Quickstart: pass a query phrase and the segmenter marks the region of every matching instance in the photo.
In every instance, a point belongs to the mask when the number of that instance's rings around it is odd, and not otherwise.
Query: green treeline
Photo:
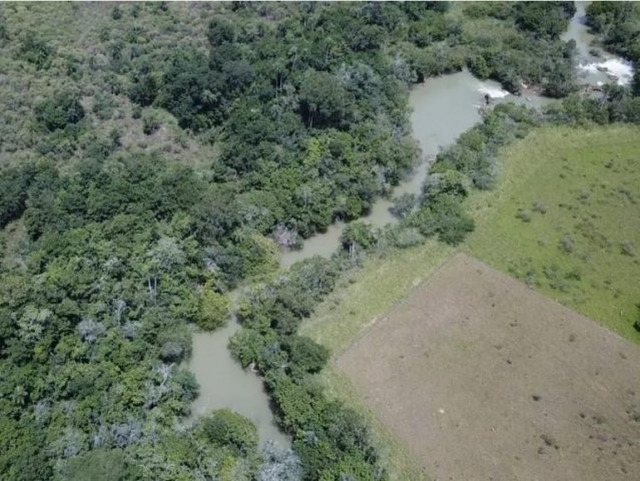
[[[491,160],[496,148],[536,123],[526,110],[502,106],[439,158],[422,199],[399,198],[394,210],[403,222],[381,233],[355,221],[343,233],[343,251],[333,260],[310,259],[254,292],[238,313],[245,327],[232,342],[233,352],[245,366],[253,362],[264,375],[284,429],[293,435],[295,454],[270,447],[258,451],[255,426],[226,409],[194,422],[189,419],[191,401],[199,394],[196,380],[181,366],[191,351],[191,328],[215,329],[225,323],[229,312],[228,292],[241,283],[272,277],[278,265],[278,245],[292,246],[338,219],[352,221],[366,213],[376,198],[387,194],[418,160],[407,122],[407,87],[427,77],[468,67],[479,77],[496,79],[515,93],[530,83],[557,97],[574,90],[571,46],[558,39],[573,11],[570,2],[469,4],[423,3],[287,3],[159,4],[3,4],[0,8],[0,228],[0,478],[16,480],[102,480],[385,479],[362,419],[325,396],[313,377],[329,359],[327,350],[296,334],[300,322],[333,287],[341,271],[358,264],[364,253],[389,245],[408,247],[436,234],[444,242],[459,243],[473,226],[461,203],[469,188],[490,188],[495,176]],[[625,90],[611,91],[619,100],[606,117],[637,115],[634,101]],[[597,122],[603,107],[575,101],[573,107],[555,112],[557,120],[578,111]]]

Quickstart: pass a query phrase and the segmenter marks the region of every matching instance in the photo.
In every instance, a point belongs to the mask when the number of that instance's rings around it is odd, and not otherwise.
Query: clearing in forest
[[[464,254],[457,254],[340,356],[338,362],[366,403],[411,453],[417,457],[434,480],[555,480],[572,481],[637,479],[640,466],[640,348],[595,323],[536,292],[522,283]]]

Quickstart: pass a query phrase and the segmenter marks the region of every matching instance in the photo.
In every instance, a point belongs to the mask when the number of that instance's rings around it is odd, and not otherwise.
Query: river
[[[428,169],[428,160],[434,157],[442,148],[452,144],[458,136],[481,120],[479,109],[488,94],[494,102],[512,101],[538,107],[552,100],[537,96],[512,96],[495,82],[478,80],[467,71],[429,79],[411,89],[409,101],[412,111],[410,116],[412,131],[422,151],[421,161],[412,174],[392,191],[394,196],[404,193],[420,194]],[[200,395],[193,404],[193,412],[196,417],[211,410],[226,407],[232,409],[255,422],[262,445],[270,438],[283,445],[289,445],[289,439],[274,424],[270,403],[261,380],[251,372],[243,369],[231,356],[227,347],[228,339],[240,328],[234,319],[227,327],[212,333],[196,332],[193,339],[193,354],[188,367],[195,375],[201,387]],[[608,80],[604,67],[616,75],[619,83],[624,83],[632,71],[627,63],[599,50],[598,57],[591,54],[593,37],[584,24],[584,2],[577,2],[577,11],[563,39],[576,41],[578,71],[582,82],[594,85]],[[305,241],[302,249],[283,252],[281,262],[283,268],[314,255],[329,257],[338,249],[343,223],[330,225],[326,232],[318,234]],[[390,199],[380,199],[375,203],[370,212],[363,220],[377,227],[396,221],[389,211]]]
[[[599,86],[614,79],[619,85],[625,85],[631,82],[633,75],[633,67],[631,63],[608,53],[594,43],[594,36],[590,34],[586,22],[586,9],[589,2],[575,2],[576,8],[576,13],[572,19],[566,32],[561,38],[566,41],[574,40],[576,44],[576,67],[579,83]]]

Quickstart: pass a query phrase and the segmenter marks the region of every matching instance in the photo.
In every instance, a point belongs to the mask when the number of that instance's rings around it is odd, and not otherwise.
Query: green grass
[[[637,315],[635,304],[640,301],[640,127],[612,126],[589,130],[558,127],[540,129],[502,152],[499,161],[501,170],[497,189],[487,192],[475,192],[469,200],[469,207],[478,227],[461,248],[491,265],[514,275],[553,298],[602,323],[628,339],[639,342],[640,336],[631,326]],[[331,349],[335,359],[371,326],[458,250],[430,240],[426,245],[402,251],[393,251],[381,258],[368,261],[364,268],[350,275],[303,325],[301,332]],[[394,480],[425,479],[426,475],[366,406],[348,379],[332,362],[319,376],[329,394],[344,401],[367,418],[384,461]],[[622,242],[629,242],[633,256],[622,253]],[[517,218],[518,208],[526,211],[520,217],[530,217],[529,223]]]
[[[474,195],[469,203],[479,226],[467,241],[465,249],[483,261],[520,279],[549,296],[599,322],[632,341],[640,342],[640,336],[632,326],[638,315],[637,305],[640,301],[640,171],[640,127],[614,125],[609,127],[588,130],[557,127],[541,129],[503,151],[501,156],[503,169],[498,188],[493,191]]]

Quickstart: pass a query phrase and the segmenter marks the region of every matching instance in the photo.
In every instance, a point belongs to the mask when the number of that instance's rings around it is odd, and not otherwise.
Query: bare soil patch
[[[525,285],[465,254],[458,254],[375,325],[337,360],[339,367],[345,371],[372,410],[423,464],[433,480],[542,480],[546,481],[637,480],[640,472],[640,348],[590,320],[533,291]]]

